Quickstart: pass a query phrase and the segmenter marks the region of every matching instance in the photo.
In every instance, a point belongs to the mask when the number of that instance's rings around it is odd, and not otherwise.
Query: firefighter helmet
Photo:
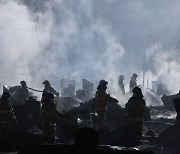
[[[141,88],[140,88],[136,86],[137,87],[133,88],[132,92],[135,93],[142,93]]]
[[[132,76],[136,78],[138,77],[138,76],[135,72]]]
[[[98,89],[102,88],[103,89],[107,89],[107,86],[105,86],[109,83],[108,82],[104,80],[100,80],[98,87]]]
[[[50,84],[48,80],[46,80],[41,83],[45,84]]]
[[[20,83],[21,85],[26,84],[26,83],[23,79]]]
[[[101,86],[105,86],[109,83],[108,82],[104,80],[100,80],[99,85]]]

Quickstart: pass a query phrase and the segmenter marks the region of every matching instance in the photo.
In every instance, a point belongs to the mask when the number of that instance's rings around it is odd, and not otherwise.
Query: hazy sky
[[[50,80],[55,87],[59,90],[59,82],[61,78],[75,79],[79,87],[81,87],[81,79],[85,78],[95,83],[101,79],[105,79],[109,81],[113,80],[116,88],[117,77],[121,74],[125,76],[126,89],[128,92],[128,85],[131,74],[136,73],[139,75],[138,80],[138,84],[142,84],[142,73],[144,68],[146,73],[145,80],[145,84],[151,86],[151,81],[158,80],[167,83],[167,87],[175,94],[179,89],[180,81],[179,50],[180,4],[179,0],[112,0],[30,0],[0,0],[0,44],[1,48],[0,65],[0,85],[17,85],[21,80],[25,80],[30,87],[38,88],[42,88],[42,81],[46,79]]]

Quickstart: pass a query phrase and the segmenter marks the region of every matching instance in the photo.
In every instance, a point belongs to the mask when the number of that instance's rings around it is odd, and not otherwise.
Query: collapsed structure
[[[61,89],[60,95],[55,98],[59,111],[69,114],[71,118],[77,122],[77,125],[70,126],[67,123],[60,120],[57,123],[57,130],[56,134],[58,138],[56,142],[68,143],[72,142],[73,133],[77,128],[86,127],[93,127],[97,119],[97,115],[93,112],[91,107],[94,96],[95,98],[94,88],[94,84],[86,79],[82,79],[82,89],[76,90],[76,81],[74,80],[63,79],[60,81]],[[15,131],[28,132],[38,137],[35,143],[44,143],[49,142],[47,138],[42,138],[39,126],[40,114],[41,102],[37,100],[37,99],[31,91],[30,93],[30,89],[27,85],[22,88],[22,86],[6,87],[4,85],[4,91],[10,92],[12,96],[11,98],[12,106],[14,110],[18,122],[18,126]],[[161,97],[152,89],[148,89],[144,90],[145,100],[151,102],[150,106],[145,108],[144,116],[143,135],[144,141],[145,139],[148,144],[152,144],[156,143],[156,139],[160,136],[161,132],[173,125],[176,119],[169,119],[168,123],[167,122],[168,119],[158,119],[158,116],[153,116],[162,110],[162,112],[170,110],[174,110],[173,99],[180,97],[179,93],[175,95],[169,96],[165,96]],[[125,108],[121,106],[121,104],[118,105],[113,103],[109,103],[107,107],[107,113],[106,118],[108,126],[107,128],[102,127],[97,130],[100,135],[100,144],[117,145],[121,145],[122,141],[121,139],[124,132],[126,128],[124,127],[126,122],[126,112]],[[123,97],[127,97],[131,96],[131,92],[125,92],[124,85],[122,76],[120,76],[119,81],[119,85],[121,89]],[[133,84],[137,86],[137,82]],[[124,99],[125,103],[128,99]],[[22,98],[22,94],[24,95]]]

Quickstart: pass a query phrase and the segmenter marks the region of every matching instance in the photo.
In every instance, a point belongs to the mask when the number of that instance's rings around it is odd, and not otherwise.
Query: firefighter
[[[41,104],[42,104],[46,101],[46,97],[48,92],[46,91],[45,90],[42,94],[41,100]]]
[[[173,99],[173,101],[176,113],[177,113],[176,118],[175,124],[178,125],[180,125],[180,98],[177,98]]]
[[[124,76],[122,75],[120,75],[118,79],[118,85],[120,89],[121,94],[125,95],[123,94],[125,94],[124,81],[123,83],[124,79]]]
[[[128,126],[129,133],[128,131],[129,135],[128,138],[130,138],[132,145],[139,145],[141,143],[142,137],[142,131],[144,116],[144,112],[146,105],[144,98],[143,100],[143,95],[141,89],[138,87],[134,87],[132,91],[133,92],[133,96],[129,99],[125,106],[125,107],[127,111],[127,121],[129,128]]]
[[[131,77],[129,88],[131,93],[133,89],[134,88],[137,86],[137,78],[138,76],[135,72]]]
[[[0,131],[1,139],[3,142],[6,138],[9,132],[12,131],[13,125],[13,124],[17,123],[15,115],[13,111],[13,109],[10,102],[10,98],[11,96],[9,92],[3,92],[3,93],[0,99]]]
[[[107,103],[109,102],[113,102],[118,103],[118,100],[114,98],[111,97],[109,93],[108,95],[106,92],[108,82],[104,80],[101,80],[98,85],[94,100],[94,104],[95,108],[94,106],[96,112],[98,116],[97,120],[96,125],[103,126],[107,125],[106,124],[106,119]]]
[[[49,137],[54,138],[55,136],[55,126],[56,122],[58,119],[59,118],[69,118],[68,115],[66,115],[62,113],[61,113],[57,110],[56,105],[54,102],[54,98],[55,98],[53,94],[54,93],[49,92],[45,92],[45,94],[42,105],[41,110],[41,127],[44,135],[48,136]]]
[[[59,92],[58,92],[53,88],[48,80],[43,81],[45,82],[41,82],[45,85],[44,86],[43,92],[50,92],[57,96],[58,97],[59,96]]]
[[[29,93],[27,85],[25,81],[21,81],[20,83],[21,85],[19,90],[18,90],[22,96],[20,97],[24,97],[26,100],[28,97],[28,93]]]

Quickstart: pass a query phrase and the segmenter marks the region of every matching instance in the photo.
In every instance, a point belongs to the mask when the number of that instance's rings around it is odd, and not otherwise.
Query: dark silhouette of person
[[[177,98],[173,99],[174,106],[177,113],[176,120],[176,124],[180,125],[180,98]]]
[[[110,96],[110,94],[107,94],[106,91],[108,82],[104,80],[100,80],[99,85],[98,84],[96,94],[94,100],[94,105],[95,111],[96,111],[98,116],[96,124],[98,127],[98,125],[101,126],[105,126],[106,124],[106,117],[107,107],[107,103],[110,102],[118,103],[118,100]]]
[[[43,133],[43,134],[49,137],[54,138],[55,136],[55,125],[56,123],[58,118],[67,119],[68,121],[68,115],[66,115],[58,111],[55,103],[54,102],[55,95],[54,97],[53,93],[49,92],[43,92],[46,93],[42,95],[45,95],[43,101],[41,109],[41,125]]]
[[[28,92],[28,88],[26,83],[23,79],[20,83],[21,87],[20,85],[20,89],[16,90],[19,92],[20,96],[23,100],[27,100],[29,91]]]
[[[144,98],[143,100],[143,95],[141,89],[139,87],[135,87],[132,91],[133,92],[133,96],[129,99],[125,106],[127,113],[127,118],[128,130],[129,130],[127,135],[128,135],[127,139],[132,142],[130,144],[130,145],[135,146],[141,144],[142,136],[142,131],[144,116],[144,112],[146,105]]]
[[[129,89],[131,93],[134,87],[135,88],[137,85],[137,78],[138,76],[135,72],[131,77],[131,79],[129,85]]]
[[[125,95],[123,94],[125,94],[124,81],[124,76],[122,75],[120,75],[118,79],[118,84],[121,94]]]
[[[44,92],[50,92],[57,96],[58,97],[59,96],[59,92],[58,92],[53,88],[48,80],[46,80],[42,82],[44,85],[43,93]]]
[[[3,141],[5,140],[9,132],[11,132],[13,127],[13,123],[17,123],[15,114],[14,113],[13,109],[10,102],[10,98],[11,96],[9,92],[3,92],[3,93],[0,99],[0,140]]]

